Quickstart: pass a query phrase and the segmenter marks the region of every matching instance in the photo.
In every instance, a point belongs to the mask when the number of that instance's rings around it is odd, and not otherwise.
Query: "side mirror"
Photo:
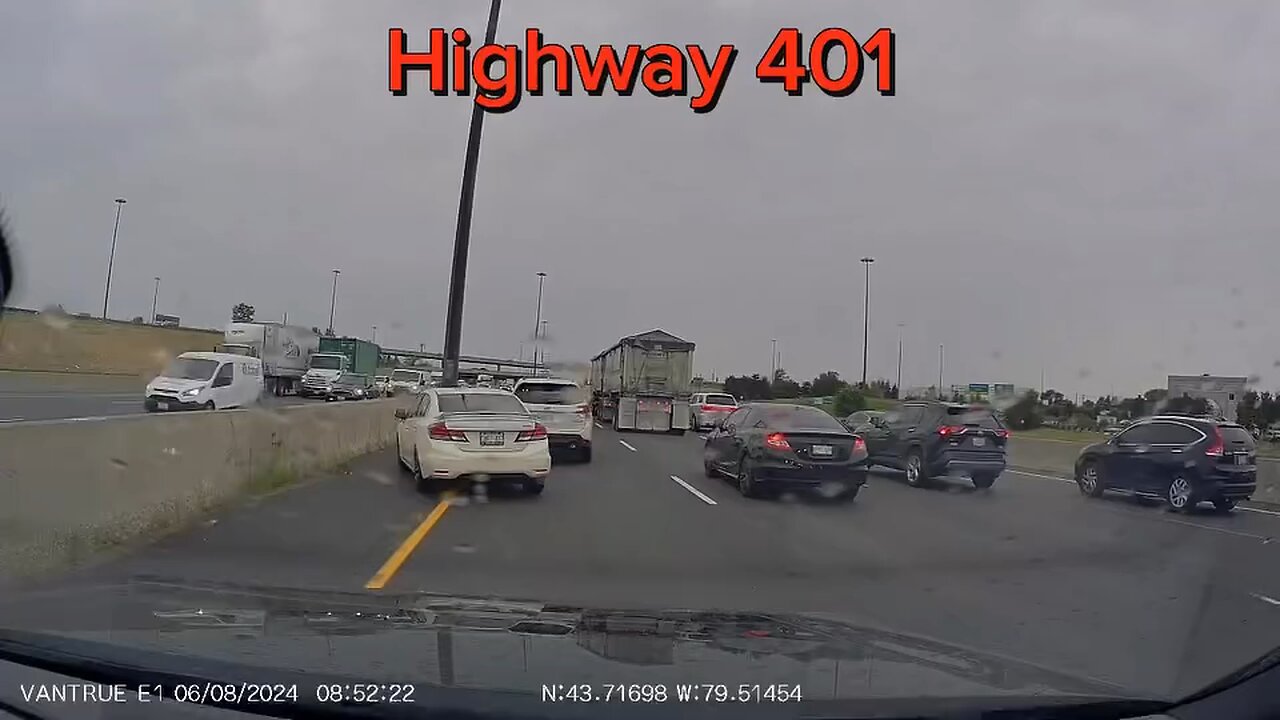
[[[404,408],[399,408],[395,410],[395,417],[400,420],[404,420],[412,416],[409,410]]]

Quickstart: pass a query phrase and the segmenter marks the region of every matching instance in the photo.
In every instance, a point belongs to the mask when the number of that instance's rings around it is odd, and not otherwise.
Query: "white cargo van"
[[[176,357],[161,374],[147,384],[145,392],[145,407],[148,412],[179,410],[207,410],[243,407],[258,403],[264,391],[262,362],[259,358],[227,353],[199,352],[185,352]]]

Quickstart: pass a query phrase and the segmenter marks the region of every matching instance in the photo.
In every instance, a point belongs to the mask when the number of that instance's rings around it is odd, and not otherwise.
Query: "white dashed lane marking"
[[[670,478],[693,495],[709,505],[718,505],[715,501],[685,481],[677,476],[671,474]]]
[[[636,448],[628,443],[624,440],[619,440],[620,444],[629,450],[633,452],[638,452]]]

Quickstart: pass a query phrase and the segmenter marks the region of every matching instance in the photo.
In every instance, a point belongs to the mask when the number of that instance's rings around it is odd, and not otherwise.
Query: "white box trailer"
[[[302,375],[307,371],[310,356],[318,351],[321,337],[309,328],[269,322],[233,322],[225,328],[224,343],[218,347],[219,351],[256,357],[262,360],[265,387],[266,392],[276,395],[285,395],[295,392]]]
[[[630,430],[682,434],[689,429],[689,403],[692,381],[694,344],[659,329],[622,338],[618,343],[596,356],[591,363],[589,385],[592,392],[592,410],[597,420],[609,424],[616,430]]]

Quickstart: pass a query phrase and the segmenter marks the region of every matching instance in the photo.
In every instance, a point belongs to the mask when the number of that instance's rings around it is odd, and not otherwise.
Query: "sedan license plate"
[[[811,448],[811,455],[818,457],[831,457],[833,454],[833,447],[830,445],[813,445]]]
[[[498,432],[482,432],[480,435],[480,446],[500,446],[504,445],[504,433]]]
[[[167,411],[169,408],[169,403],[161,401],[157,403],[158,410]]]
[[[1248,462],[1248,456],[1243,454],[1239,454],[1234,456],[1236,465],[1246,465]]]
[[[974,447],[981,447],[985,446],[986,439],[982,437],[972,437],[972,443]]]

